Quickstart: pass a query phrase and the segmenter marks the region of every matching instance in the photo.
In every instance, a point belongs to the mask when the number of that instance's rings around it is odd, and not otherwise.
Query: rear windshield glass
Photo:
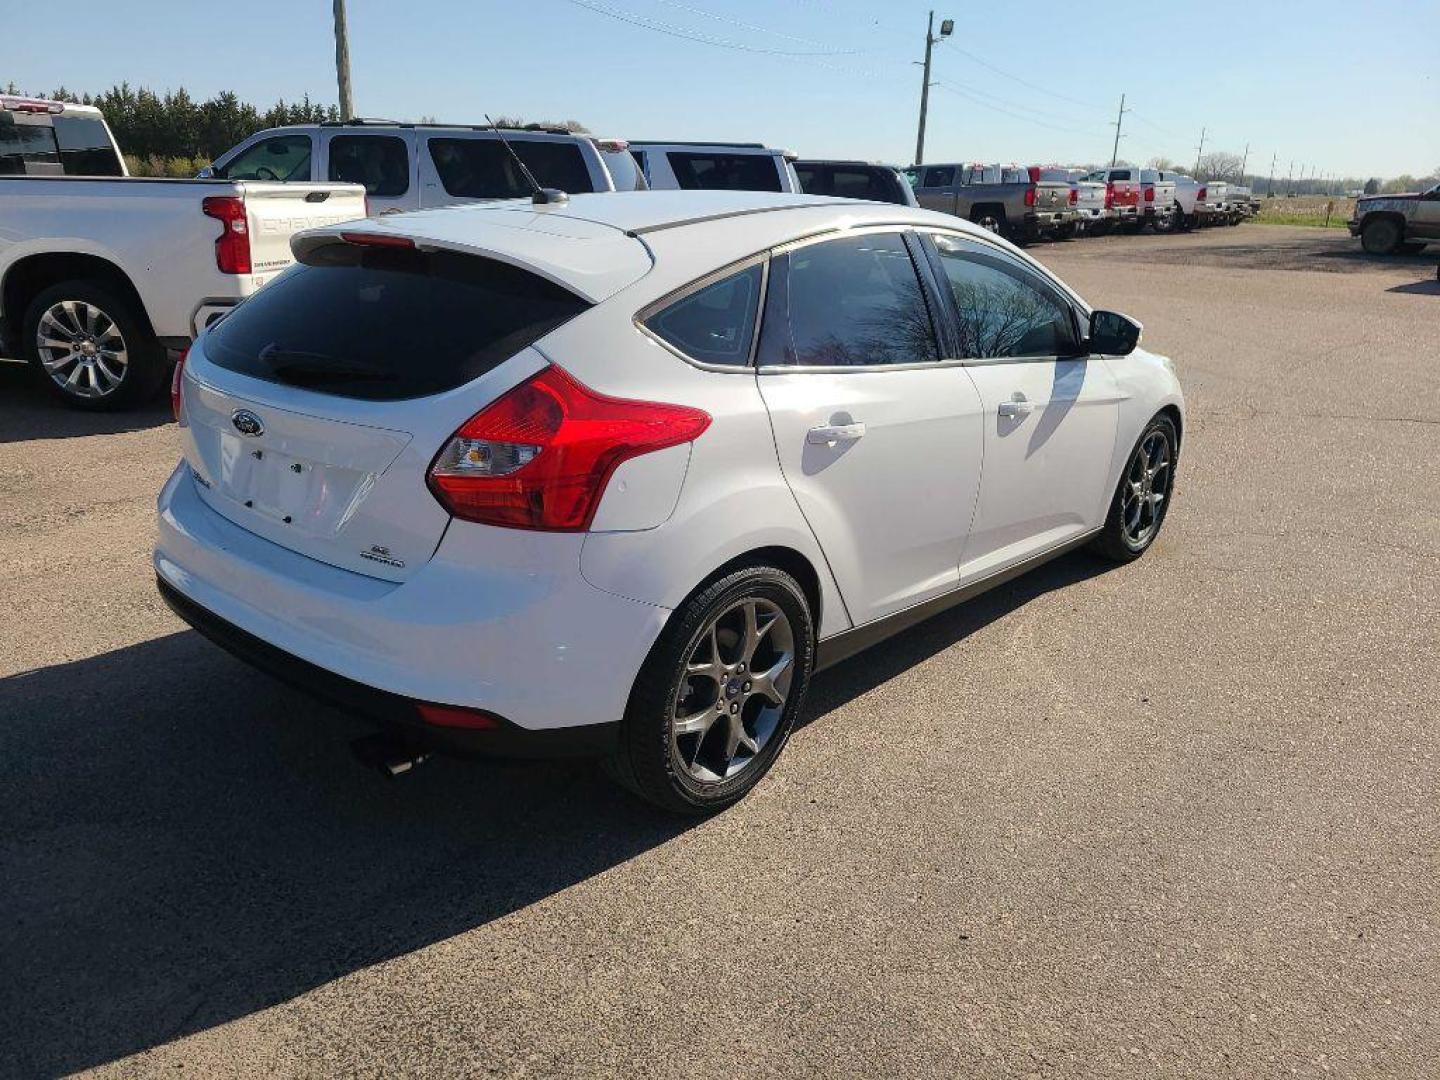
[[[735,154],[686,152],[670,151],[668,158],[680,189],[781,191],[780,174],[773,157],[767,154]]]
[[[59,115],[54,117],[54,129],[64,171],[68,175],[95,176],[123,176],[121,163],[105,126],[98,117],[82,115],[78,116]]]
[[[57,174],[61,173],[60,156],[53,129],[49,123],[16,122],[8,113],[0,111],[0,175]]]
[[[483,199],[527,197],[533,191],[499,139],[430,138],[428,146],[437,173],[447,193],[454,197]],[[556,188],[571,194],[592,192],[594,188],[583,156],[577,144],[513,138],[509,145],[542,187]]]
[[[205,357],[219,366],[244,375],[345,397],[372,400],[399,400],[441,393],[477,378],[587,308],[589,304],[563,288],[522,269],[491,260],[448,252],[422,252],[335,244],[317,250],[239,306],[210,331],[204,343]]]

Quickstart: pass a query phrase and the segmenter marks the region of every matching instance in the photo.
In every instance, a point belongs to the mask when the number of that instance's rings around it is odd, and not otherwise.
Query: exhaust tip
[[[411,771],[429,759],[432,754],[412,741],[382,731],[353,740],[350,745],[351,751],[361,764],[374,769],[391,778],[398,777]]]

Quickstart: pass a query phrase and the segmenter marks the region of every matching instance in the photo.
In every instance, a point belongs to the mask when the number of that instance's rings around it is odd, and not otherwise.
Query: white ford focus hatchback
[[[1120,561],[1140,556],[1161,529],[1173,487],[1183,424],[1182,395],[1168,360],[1137,350],[1138,324],[1097,310],[1011,245],[949,216],[900,206],[797,195],[732,192],[649,192],[427,210],[300,234],[295,266],[198,338],[175,383],[185,458],[161,492],[155,565],[161,594],[187,622],[256,666],[380,720],[419,746],[504,753],[596,752],[624,784],[666,808],[703,813],[735,802],[767,772],[790,734],[812,672],[1084,542]]]

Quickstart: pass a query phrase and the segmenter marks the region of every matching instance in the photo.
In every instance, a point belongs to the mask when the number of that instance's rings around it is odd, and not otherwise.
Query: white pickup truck
[[[16,355],[32,364],[55,395],[81,409],[116,409],[136,405],[157,391],[169,375],[169,352],[184,349],[200,330],[293,262],[289,238],[302,229],[365,217],[364,188],[354,184],[128,178],[112,138],[96,109],[56,102],[0,97],[0,355]],[[109,141],[109,148],[90,147],[90,160],[74,163],[88,175],[67,175],[72,161],[57,144],[56,119],[84,117]],[[107,175],[91,175],[103,156]]]

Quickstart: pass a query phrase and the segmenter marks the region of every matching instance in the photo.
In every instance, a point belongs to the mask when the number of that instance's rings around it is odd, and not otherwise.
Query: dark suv
[[[856,161],[815,160],[795,162],[794,167],[804,192],[810,194],[884,202],[910,206],[918,205],[915,195],[909,183],[896,166]]]

